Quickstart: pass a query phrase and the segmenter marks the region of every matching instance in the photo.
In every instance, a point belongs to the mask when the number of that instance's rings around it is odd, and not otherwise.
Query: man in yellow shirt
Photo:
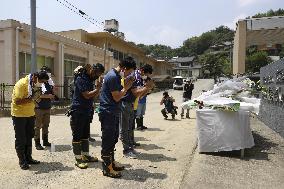
[[[25,170],[29,169],[29,164],[39,164],[40,162],[33,159],[31,155],[32,155],[32,139],[34,135],[35,113],[35,102],[39,100],[41,95],[41,88],[42,83],[47,82],[49,78],[46,72],[40,71],[42,72],[27,75],[26,77],[19,80],[15,85],[13,90],[11,108],[11,112],[15,133],[15,147],[19,160],[19,164],[21,169]]]

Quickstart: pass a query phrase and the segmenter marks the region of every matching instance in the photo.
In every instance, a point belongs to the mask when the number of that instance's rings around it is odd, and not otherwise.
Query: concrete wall
[[[10,22],[5,21],[7,22],[3,22],[2,28],[0,25],[0,56],[1,54],[0,61],[1,70],[0,73],[0,82],[8,83],[12,83],[15,79],[15,64],[16,57],[14,51],[15,53],[15,48],[16,44],[15,39],[15,28],[13,28],[13,24]],[[4,30],[2,29],[3,25],[6,29]]]
[[[54,69],[55,71],[53,79],[57,85],[64,85],[64,54],[70,54],[81,57],[86,58],[87,62],[91,64],[96,63],[104,63],[104,50],[95,46],[80,42],[76,40],[69,38],[50,32],[41,29],[37,29],[37,54],[54,58]],[[19,22],[14,20],[5,20],[0,22],[0,67],[1,65],[0,74],[0,83],[3,82],[9,84],[14,84],[16,81],[16,64],[19,64],[16,61],[17,52],[22,52],[31,53],[30,42],[30,26]],[[113,60],[109,51],[106,51],[106,64],[109,68]],[[20,27],[19,35],[18,50],[16,48],[16,27]],[[74,36],[80,37],[83,30],[80,32],[74,32]],[[25,75],[20,75],[21,78]]]
[[[136,60],[138,68],[142,66],[142,64],[149,64],[153,66],[154,70],[153,76],[154,75],[167,75],[167,70],[172,70],[172,66],[169,63],[165,62],[159,62],[155,60],[152,58],[146,56],[144,52],[131,44],[116,37],[111,34],[102,32],[96,33],[91,34],[93,33],[88,34],[86,31],[80,30],[70,30],[72,31],[59,32],[59,34],[63,35],[79,40],[79,39],[86,43],[94,45],[103,49],[105,45],[106,44],[107,44],[106,49],[110,48],[131,56]],[[106,70],[108,70],[112,67],[116,67],[119,63],[119,61],[115,59],[109,61],[111,62],[106,66]]]
[[[245,73],[245,66],[246,48],[246,21],[239,21],[238,24],[237,30],[236,30],[234,39],[233,56],[233,74],[241,73]]]

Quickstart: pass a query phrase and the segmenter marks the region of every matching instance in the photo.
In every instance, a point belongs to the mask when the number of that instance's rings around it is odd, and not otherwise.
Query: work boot
[[[81,153],[81,142],[72,142],[73,150],[73,154],[74,152],[76,163],[75,161],[75,166],[76,166],[81,169],[85,169],[89,166],[88,165],[87,163],[83,161]]]
[[[22,170],[28,170],[29,168],[29,166],[26,160],[25,154],[24,151],[16,149],[17,155],[19,159],[19,165]]]
[[[82,155],[82,160],[86,163],[94,162],[98,162],[98,158],[96,157],[95,157],[88,155]]]
[[[121,177],[121,173],[117,171],[114,170],[113,165],[112,159],[111,155],[107,156],[102,156],[102,161],[103,159],[102,165],[103,171],[102,171],[104,176],[105,176],[113,178],[119,178]]]
[[[34,139],[35,143],[35,148],[38,150],[43,150],[45,149],[41,146],[40,139]]]
[[[81,169],[87,169],[88,168],[88,164],[81,158],[74,158],[76,159],[75,166],[76,166]]]
[[[120,178],[122,176],[120,172],[114,170],[113,165],[113,163],[111,163],[111,164],[107,166],[107,165],[104,164],[106,163],[102,163],[103,165],[103,175],[108,177],[115,178]]]
[[[143,117],[140,118],[141,120],[142,129],[148,129],[148,127],[144,126]]]
[[[34,160],[32,157],[32,146],[26,146],[25,150],[26,160],[27,164],[40,164],[40,161]]]
[[[112,156],[113,170],[116,171],[122,171],[126,168],[124,166],[119,163],[120,162],[115,161],[114,154],[114,152],[112,152]]]
[[[48,138],[48,134],[44,134],[46,135],[43,135],[43,146],[45,146],[50,147],[51,145],[51,143],[49,143]]]
[[[81,151],[82,156],[82,160],[86,163],[89,162],[98,162],[98,158],[97,157],[93,157],[89,155],[89,140],[87,139],[82,139],[81,142],[81,147],[82,153]]]

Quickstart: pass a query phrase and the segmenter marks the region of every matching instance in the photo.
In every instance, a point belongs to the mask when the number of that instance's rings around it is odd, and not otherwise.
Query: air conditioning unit
[[[119,23],[116,19],[112,19],[110,20],[105,20],[105,23],[104,30],[110,32],[117,32],[119,28]]]
[[[125,39],[125,34],[122,32],[115,32],[115,36],[116,36],[123,40]]]

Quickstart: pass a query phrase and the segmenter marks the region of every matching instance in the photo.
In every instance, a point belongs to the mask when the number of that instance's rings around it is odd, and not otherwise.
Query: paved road
[[[159,104],[162,94],[161,92],[149,95],[145,123],[149,128],[147,131],[135,131],[136,140],[142,144],[136,151],[142,152],[137,160],[130,160],[122,156],[122,146],[120,141],[117,147],[117,160],[124,164],[127,168],[123,173],[122,179],[113,179],[102,176],[101,169],[101,163],[97,163],[91,164],[87,170],[80,170],[74,166],[74,158],[71,147],[71,132],[69,124],[69,119],[62,115],[52,116],[51,120],[50,133],[51,140],[56,144],[56,152],[50,153],[48,149],[44,151],[38,151],[34,150],[34,158],[42,161],[41,165],[33,166],[30,171],[24,171],[20,170],[17,164],[17,159],[14,148],[14,133],[10,118],[0,118],[0,188],[167,188],[171,189],[176,188],[228,188],[238,188],[241,186],[252,188],[249,182],[256,183],[258,182],[252,178],[262,179],[266,174],[261,174],[256,170],[251,172],[250,168],[260,168],[263,164],[262,170],[274,170],[278,173],[268,172],[267,176],[270,183],[278,183],[273,186],[279,186],[284,185],[280,178],[283,171],[283,160],[283,139],[276,137],[273,148],[269,142],[269,148],[278,155],[272,155],[276,161],[264,160],[256,160],[248,158],[246,162],[233,157],[215,156],[196,153],[195,114],[191,112],[192,119],[174,120],[164,120],[160,112],[162,107]],[[97,117],[95,117],[91,132],[97,141],[91,145],[90,151],[95,155],[99,156],[101,142],[100,135],[101,135],[99,123]],[[199,80],[195,85],[194,96],[198,96],[202,90],[209,90],[213,85],[212,80]],[[170,95],[176,98],[178,106],[181,102],[182,91],[169,91]],[[259,141],[264,141],[259,133]],[[265,152],[268,158],[270,158],[269,152]],[[239,179],[239,183],[235,181],[235,177]],[[268,145],[266,141],[264,145]],[[273,134],[268,128],[269,132]]]

